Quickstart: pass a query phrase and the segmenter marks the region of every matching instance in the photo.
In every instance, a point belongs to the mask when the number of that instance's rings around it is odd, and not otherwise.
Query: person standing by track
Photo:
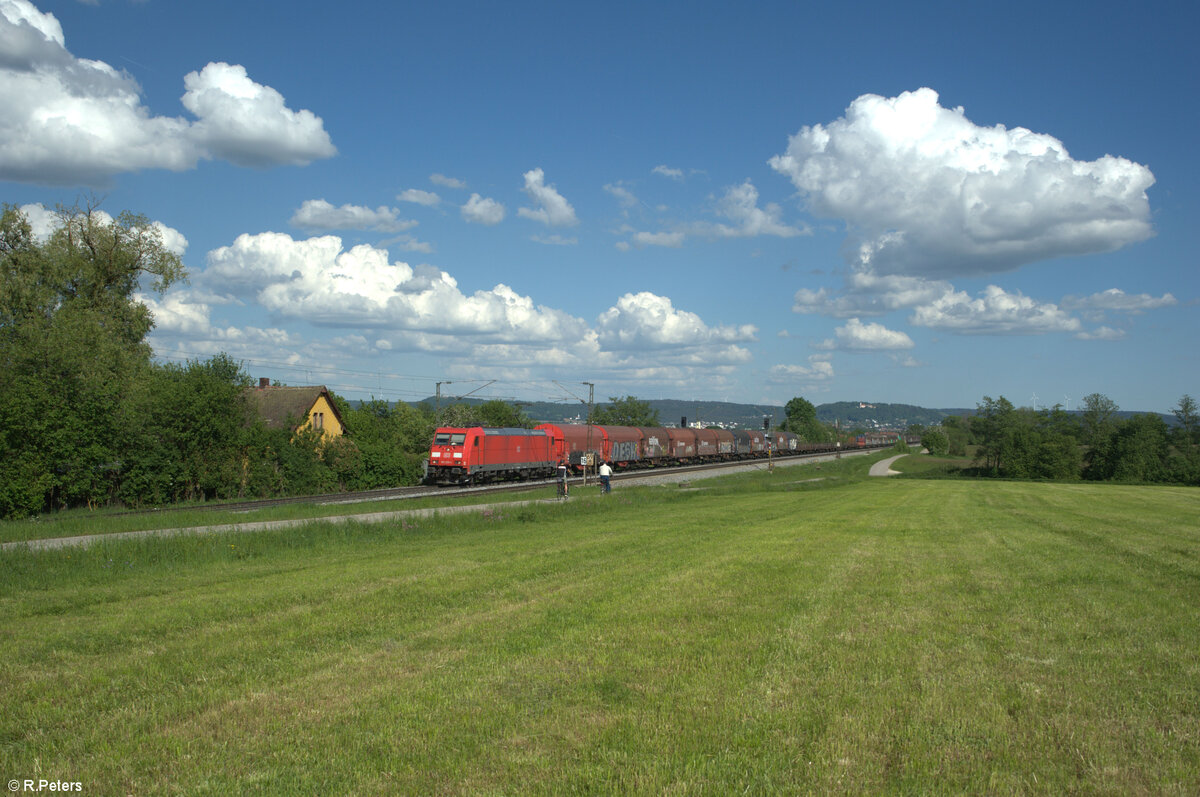
[[[602,486],[602,492],[606,494],[611,492],[611,478],[613,471],[609,463],[605,461],[600,467],[598,472]]]
[[[568,470],[567,465],[565,460],[560,460],[558,465],[557,472],[558,497],[565,500],[568,496],[568,484],[567,480]]]

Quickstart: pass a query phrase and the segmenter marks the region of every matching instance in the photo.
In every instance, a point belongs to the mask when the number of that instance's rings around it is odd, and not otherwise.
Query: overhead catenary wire
[[[265,358],[229,356],[254,376],[270,377],[282,382],[318,381],[334,392],[348,394],[356,400],[371,397],[413,402],[433,398],[436,383],[450,381],[439,375],[401,373],[384,370],[366,370],[316,364],[310,361],[287,361]],[[463,386],[478,386],[444,398],[457,400],[469,394],[478,399],[515,402],[578,403],[581,397],[572,395],[555,380],[517,380],[497,378],[460,378],[452,381]],[[155,352],[154,358],[159,361],[184,362],[203,361],[214,356],[213,352],[176,350]],[[478,394],[485,387],[495,388],[488,393]],[[274,373],[263,374],[264,369]]]

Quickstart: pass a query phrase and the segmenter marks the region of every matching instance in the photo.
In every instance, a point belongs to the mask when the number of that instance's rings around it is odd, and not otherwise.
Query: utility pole
[[[771,415],[764,415],[764,421],[763,425],[768,454],[768,471],[773,473],[773,451],[774,447],[770,427]]]
[[[453,383],[448,381],[444,382],[440,381],[436,383],[435,412],[435,425],[440,422],[440,410],[441,388],[442,384],[451,384]]]
[[[587,429],[587,439],[588,459],[590,460],[591,454],[592,428],[592,422],[594,399],[594,383],[586,382],[582,382],[581,384],[589,387],[588,402]],[[587,477],[588,465],[585,461],[584,470],[583,484],[586,488],[587,482]]]
[[[581,382],[581,384],[589,387],[587,424],[586,445],[589,451],[584,453],[582,458],[584,475],[584,485],[586,485],[587,467],[587,462],[591,448],[592,422],[594,399],[594,383],[586,382]],[[584,400],[563,384],[554,379],[554,383],[564,390],[568,394],[577,398],[582,402]]]

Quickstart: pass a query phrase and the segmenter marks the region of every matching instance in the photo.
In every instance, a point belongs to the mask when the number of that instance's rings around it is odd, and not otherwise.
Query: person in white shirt
[[[604,493],[611,493],[611,478],[613,471],[608,462],[603,462],[598,471]]]

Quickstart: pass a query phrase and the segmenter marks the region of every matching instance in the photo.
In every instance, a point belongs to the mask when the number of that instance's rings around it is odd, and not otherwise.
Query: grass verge
[[[184,528],[264,521],[318,519],[335,515],[348,515],[454,506],[500,503],[552,497],[554,491],[551,486],[527,492],[491,494],[456,494],[451,491],[433,497],[345,503],[334,497],[324,503],[297,503],[250,510],[198,509],[194,511],[183,509],[160,513],[153,512],[119,515],[102,511],[70,510],[30,519],[0,521],[0,543],[88,535],[101,535],[168,528]]]

